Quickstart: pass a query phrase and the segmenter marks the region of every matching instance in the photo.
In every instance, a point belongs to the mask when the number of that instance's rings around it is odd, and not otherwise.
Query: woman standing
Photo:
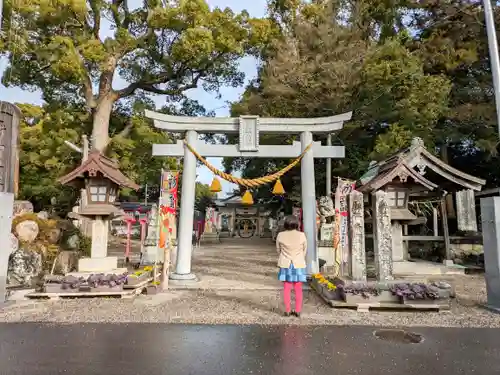
[[[306,281],[306,260],[307,242],[305,234],[298,230],[299,226],[299,220],[294,216],[289,216],[285,219],[284,226],[285,231],[278,233],[276,240],[276,249],[279,254],[278,265],[280,269],[278,275],[278,279],[284,282],[284,294],[285,316],[293,315],[300,318],[303,298],[302,283]],[[293,288],[295,292],[295,311],[291,311],[291,292]]]

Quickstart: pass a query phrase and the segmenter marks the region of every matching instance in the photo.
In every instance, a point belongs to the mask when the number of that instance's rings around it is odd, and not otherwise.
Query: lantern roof
[[[386,159],[379,162],[371,162],[368,171],[360,178],[358,185],[358,190],[362,192],[370,192],[378,190],[394,181],[398,178],[403,183],[409,177],[417,184],[430,191],[438,188],[444,188],[448,191],[453,191],[464,188],[476,191],[480,191],[486,181],[463,172],[449,165],[435,156],[425,148],[423,141],[419,138],[414,138],[411,143],[410,147],[400,150],[395,154]],[[426,175],[426,170],[432,171],[429,175]]]
[[[78,185],[87,177],[97,177],[99,172],[105,178],[120,186],[138,190],[139,186],[125,176],[120,170],[117,162],[105,156],[100,152],[95,149],[90,152],[87,160],[78,167],[58,180],[62,185]]]

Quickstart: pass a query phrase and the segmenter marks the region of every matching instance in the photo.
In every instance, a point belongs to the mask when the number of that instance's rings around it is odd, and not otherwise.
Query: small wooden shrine
[[[96,150],[92,150],[87,160],[71,172],[59,179],[61,184],[75,187],[79,189],[85,189],[86,193],[82,207],[76,215],[92,219],[92,235],[91,258],[79,259],[79,271],[108,271],[117,268],[117,257],[107,257],[107,250],[109,226],[109,220],[114,217],[123,215],[123,211],[115,206],[120,186],[138,190],[139,186],[127,178],[119,169],[118,163]]]
[[[423,141],[419,138],[414,138],[410,147],[402,150],[386,159],[379,162],[372,162],[367,172],[359,179],[357,190],[365,194],[365,202],[369,202],[373,193],[380,191],[385,191],[390,210],[392,230],[392,258],[395,266],[394,271],[398,271],[397,263],[402,263],[408,260],[408,251],[406,243],[409,239],[403,228],[409,225],[416,225],[425,222],[425,217],[418,217],[408,209],[408,205],[411,199],[438,199],[440,203],[446,252],[446,259],[450,259],[450,245],[445,198],[447,194],[463,191],[470,191],[473,197],[473,191],[480,191],[486,181],[464,173],[440,160],[425,148]],[[467,215],[473,216],[475,221],[475,208],[473,204]],[[370,217],[365,220],[370,223]],[[434,232],[435,237],[439,236]]]
[[[237,236],[244,238],[272,236],[269,227],[269,220],[271,211],[261,204],[255,204],[251,206],[243,202],[242,196],[235,195],[228,198],[215,200],[215,205],[218,211],[219,225],[221,232],[228,232],[230,237]]]

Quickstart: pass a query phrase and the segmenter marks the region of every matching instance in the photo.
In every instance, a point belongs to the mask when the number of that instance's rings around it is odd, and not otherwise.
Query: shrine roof
[[[239,195],[234,195],[224,198],[215,200],[215,204],[218,206],[225,206],[229,204],[242,204],[242,197]]]
[[[120,170],[117,162],[105,156],[97,150],[91,151],[87,160],[81,165],[66,175],[60,178],[59,181],[62,184],[71,184],[77,180],[84,180],[86,174],[95,174],[97,171],[105,177],[118,185],[136,190],[138,190],[139,186],[125,176]]]
[[[455,185],[462,188],[480,191],[487,181],[465,173],[447,164],[435,156],[426,149],[423,142],[420,138],[414,138],[410,147],[403,149],[386,159],[379,162],[372,162],[367,171],[359,180],[359,191],[366,192],[378,190],[398,177],[404,183],[408,177],[429,190],[433,190],[440,185],[424,177],[427,168],[436,174]]]
[[[216,206],[220,207],[235,206],[241,206],[245,208],[246,208],[250,207],[247,205],[242,203],[242,198],[239,194],[235,194],[221,199],[216,199],[214,202]],[[263,205],[257,202],[253,204],[252,203],[251,207],[259,207]]]

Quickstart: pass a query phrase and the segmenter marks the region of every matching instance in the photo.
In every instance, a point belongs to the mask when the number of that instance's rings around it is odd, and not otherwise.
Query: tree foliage
[[[491,76],[481,2],[464,0],[435,0],[353,1],[349,0],[307,1],[270,0],[270,20],[280,31],[279,37],[267,45],[257,79],[248,86],[241,100],[231,106],[233,115],[249,114],[279,117],[306,117],[327,116],[353,110],[353,117],[334,138],[335,143],[346,146],[346,159],[333,162],[333,175],[357,179],[365,170],[370,160],[382,158],[408,145],[415,136],[423,138],[428,148],[467,172],[486,178],[493,185],[500,183],[497,153],[498,146]],[[290,161],[225,159],[226,170],[241,169],[244,176],[255,177],[278,169]],[[283,179],[284,188],[296,196],[299,188],[299,170],[295,169]],[[316,160],[317,194],[324,194],[325,161]],[[280,144],[294,140],[281,136],[266,136],[261,143]],[[268,189],[259,190],[259,196],[270,195]],[[500,22],[499,12],[495,10],[498,26]]]
[[[79,197],[79,192],[62,186],[58,183],[58,179],[76,167],[81,163],[82,155],[66,145],[65,141],[81,146],[82,136],[92,120],[87,112],[78,108],[57,108],[49,106],[41,107],[30,105],[19,105],[25,117],[21,124],[20,183],[20,197],[29,200],[39,207],[49,206],[52,198],[56,198],[57,208],[64,210],[70,209]],[[144,186],[148,184],[152,192],[160,185],[160,169],[177,169],[177,163],[174,158],[160,157],[151,157],[152,143],[169,143],[173,141],[167,133],[155,130],[149,121],[136,113],[126,114],[116,110],[113,117],[113,126],[120,128],[131,127],[126,137],[115,137],[110,147],[110,156],[118,160],[122,171],[139,185]],[[127,200],[143,199],[144,197],[126,189],[121,192],[121,198]]]
[[[237,86],[242,84],[244,76],[238,69],[238,59],[246,54],[258,52],[269,31],[269,24],[266,20],[252,19],[246,12],[235,13],[228,8],[211,10],[205,0],[176,0],[172,1],[146,0],[136,9],[128,0],[19,0],[14,2],[8,2],[5,10],[4,37],[0,46],[0,54],[8,57],[9,64],[3,78],[4,84],[19,86],[26,89],[40,89],[46,101],[82,106],[91,112],[92,143],[98,150],[104,150],[109,143],[111,114],[117,101],[146,93],[165,95],[168,102],[175,103],[185,98],[185,91],[201,86],[208,91],[216,91],[223,85]],[[122,88],[117,87],[116,76],[124,83]]]
[[[20,0],[6,4],[0,53],[8,57],[9,66],[3,78],[6,84],[41,90],[47,103],[45,107],[21,106],[27,120],[22,124],[21,194],[44,204],[54,197],[69,197],[54,181],[79,162],[79,155],[64,145],[64,139],[78,144],[82,134],[92,134],[95,147],[118,159],[124,172],[141,185],[158,186],[160,168],[178,168],[172,159],[151,158],[151,144],[176,141],[174,136],[157,132],[141,115],[143,108],[154,108],[150,95],[165,95],[166,106],[160,110],[169,113],[191,115],[208,115],[199,104],[186,98],[186,90],[200,86],[215,93],[223,85],[238,86],[244,81],[238,66],[239,58],[249,53],[260,57],[258,77],[250,82],[240,100],[231,106],[232,116],[247,114],[276,117],[319,117],[353,111],[352,119],[334,137],[334,143],[346,146],[346,159],[333,161],[333,175],[355,179],[363,173],[371,160],[383,158],[408,144],[414,136],[422,137],[429,149],[464,171],[487,179],[490,185],[500,185],[497,125],[482,2],[478,0],[268,0],[268,16],[264,19],[252,19],[246,12],[235,13],[228,9],[210,9],[204,0],[178,0],[165,3],[149,0],[135,9],[125,0],[102,1],[88,0]],[[227,159],[223,162],[226,170],[241,170],[243,177],[252,178],[275,172],[291,161],[280,159]],[[300,173],[296,167],[281,179],[289,198],[299,199]],[[316,160],[317,195],[324,194],[325,160]],[[282,135],[262,135],[261,144],[284,144],[294,142],[294,137]],[[212,198],[206,186],[197,184],[197,206],[205,208]],[[258,190],[259,197],[270,197],[272,185]],[[496,25],[500,25],[500,12],[495,8]],[[125,198],[135,199],[134,193],[125,191]],[[235,142],[234,137],[226,137],[225,142]]]
[[[216,194],[210,191],[209,185],[197,182],[195,188],[195,209],[201,212],[205,212],[207,207],[209,207],[213,205],[216,198]]]

